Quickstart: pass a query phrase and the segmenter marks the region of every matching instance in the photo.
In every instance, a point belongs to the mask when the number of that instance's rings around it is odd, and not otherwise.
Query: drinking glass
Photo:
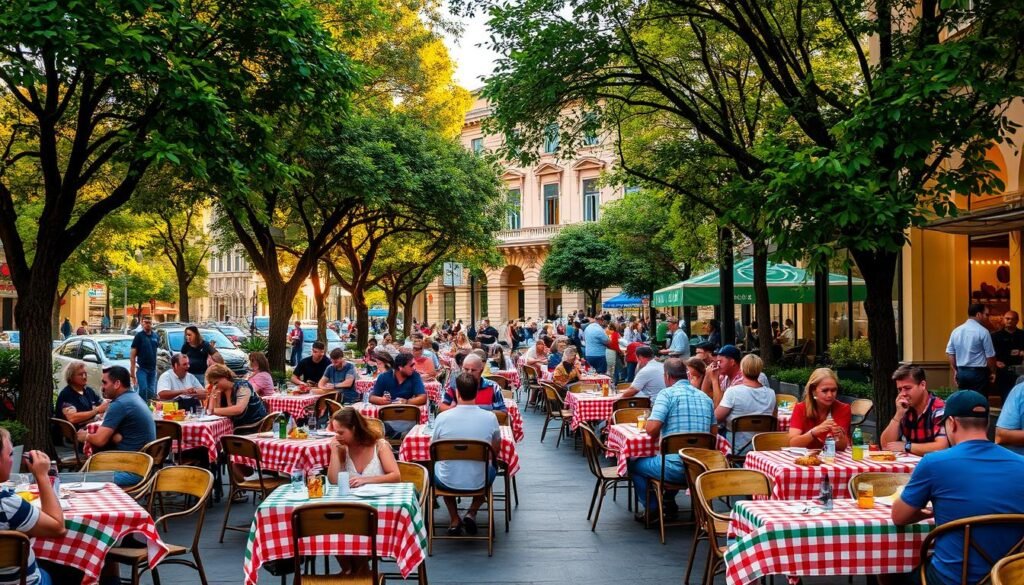
[[[857,499],[858,507],[864,509],[872,509],[874,506],[874,497],[873,484],[866,482],[862,482],[858,485],[857,494]]]

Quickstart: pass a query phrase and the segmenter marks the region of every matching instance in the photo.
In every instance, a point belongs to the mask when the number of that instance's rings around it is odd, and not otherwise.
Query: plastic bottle
[[[427,428],[432,430],[434,423],[435,417],[434,410],[432,406],[431,402],[428,397],[428,401],[425,407],[428,409]]]
[[[277,418],[275,422],[277,429],[277,435],[279,439],[286,439],[288,430],[287,425],[287,416],[282,413]]]
[[[855,461],[863,460],[864,456],[863,434],[861,428],[857,426],[852,433],[852,459]]]
[[[368,405],[371,391],[367,391],[363,393],[362,400],[364,407]]]
[[[821,454],[822,461],[829,464],[834,463],[836,456],[836,441],[831,431],[827,436],[824,442],[824,447]]]
[[[829,477],[823,469],[819,498],[821,502],[821,506],[826,510],[833,510],[833,492]]]
[[[57,464],[56,462],[52,462],[48,471],[48,477],[55,494],[59,497],[60,495],[60,479]]]

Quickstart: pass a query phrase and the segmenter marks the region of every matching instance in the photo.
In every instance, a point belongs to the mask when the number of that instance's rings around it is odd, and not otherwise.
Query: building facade
[[[551,239],[566,225],[599,220],[603,204],[622,196],[622,189],[600,185],[601,172],[611,170],[617,159],[609,136],[596,135],[569,160],[558,159],[557,128],[552,128],[551,137],[544,143],[539,161],[529,168],[506,162],[502,176],[512,209],[506,219],[505,229],[497,234],[503,265],[486,270],[485,276],[474,283],[476,318],[488,317],[494,325],[511,320],[554,318],[585,307],[583,293],[548,287],[539,274],[549,251]],[[467,281],[461,286],[445,286],[440,279],[430,285],[417,300],[414,314],[431,322],[442,322],[446,319],[462,319],[468,323],[470,316],[470,286]],[[482,125],[491,112],[490,104],[477,94],[476,99],[466,116],[461,135],[461,143],[468,149],[478,153],[496,150],[503,144],[503,137],[485,134]],[[602,299],[606,300],[621,292],[617,287],[603,291]]]

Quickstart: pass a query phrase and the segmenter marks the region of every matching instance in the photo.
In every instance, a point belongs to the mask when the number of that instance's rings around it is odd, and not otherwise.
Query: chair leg
[[[518,508],[519,503],[516,477],[513,475],[511,478],[512,491],[515,505],[516,508]]]
[[[223,523],[219,538],[219,542],[222,543],[229,519],[230,512],[236,491],[234,486],[232,486],[228,495]]]
[[[160,578],[158,573],[158,569],[154,567],[151,571],[151,578],[153,582],[153,585],[161,585],[161,583]]]
[[[428,585],[428,582],[425,565],[425,562],[421,562],[418,568],[418,585]]]
[[[505,485],[504,509],[505,523],[505,533],[509,532],[509,525],[511,513],[511,506],[512,500],[511,495],[511,483],[508,475],[508,471],[506,470],[504,481]]]
[[[587,519],[590,520],[593,514],[593,512],[597,499],[599,490],[602,482],[598,479],[595,484],[592,497],[588,511]]]
[[[665,533],[664,516],[662,495],[660,487],[656,492],[656,498],[658,509],[658,520],[661,544],[665,545]]]
[[[603,481],[600,482],[600,493],[598,497],[597,505],[592,524],[592,532],[596,532],[596,525],[598,521],[602,505],[606,494],[607,486]]]
[[[692,570],[699,540],[701,539],[700,535],[701,531],[700,526],[696,524],[693,539],[687,564],[687,569],[684,578],[684,585],[689,585],[689,580]]]
[[[542,444],[544,440],[548,429],[548,425],[552,419],[549,415],[545,420],[542,430],[541,439],[540,437],[540,441]]]
[[[488,556],[493,557],[493,547],[495,534],[494,510],[494,500],[493,487],[488,490]]]
[[[561,419],[561,425],[559,431],[558,438],[556,442],[556,448],[558,448],[560,444],[561,439],[564,434],[565,428],[564,419]]]
[[[434,531],[434,508],[433,504],[435,499],[432,486],[428,486],[428,500],[427,498],[428,505],[426,505],[427,511],[428,546],[427,552],[428,556],[432,556],[432,546]]]

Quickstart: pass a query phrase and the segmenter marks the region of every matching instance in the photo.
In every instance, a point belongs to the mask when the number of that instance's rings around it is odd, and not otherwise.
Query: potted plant
[[[871,359],[870,345],[867,339],[852,340],[842,339],[829,344],[829,357],[832,367],[841,381],[860,382],[870,382],[870,371],[869,366]]]
[[[5,428],[10,433],[13,450],[12,459],[14,467],[11,472],[19,472],[21,468],[21,462],[22,458],[24,441],[28,434],[28,429],[21,423],[15,420],[4,420],[0,422],[0,428]]]
[[[779,387],[778,392],[795,396],[801,398],[805,385],[813,370],[812,368],[790,368],[777,371],[776,376],[779,381]]]

